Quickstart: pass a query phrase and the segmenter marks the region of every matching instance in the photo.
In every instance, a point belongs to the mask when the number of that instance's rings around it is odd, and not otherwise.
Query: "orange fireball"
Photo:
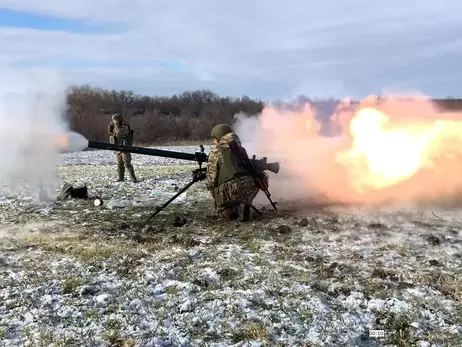
[[[361,101],[355,111],[346,110],[344,114],[338,114],[330,120],[339,123],[343,133],[338,139],[326,139],[320,135],[320,124],[314,117],[314,113],[308,106],[301,112],[283,115],[274,109],[269,108],[263,109],[261,121],[262,126],[259,138],[259,150],[279,154],[278,160],[284,160],[283,171],[299,185],[298,190],[316,191],[334,201],[351,202],[376,202],[388,200],[409,200],[427,198],[442,198],[459,195],[462,191],[462,113],[441,112],[431,101],[421,97],[415,98],[405,98],[389,97],[378,101],[376,97],[371,97]],[[299,125],[301,118],[305,124],[304,132]]]

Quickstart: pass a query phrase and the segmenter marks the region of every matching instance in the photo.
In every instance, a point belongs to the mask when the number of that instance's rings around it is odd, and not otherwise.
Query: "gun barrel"
[[[188,153],[181,152],[140,147],[120,145],[102,142],[92,141],[88,141],[88,148],[134,153],[143,155],[163,157],[197,162],[201,164],[208,161],[208,155],[202,152]],[[266,171],[270,171],[276,174],[279,172],[279,162],[269,163],[265,159],[249,159],[261,170]]]
[[[92,148],[97,149],[118,151],[123,152],[127,152],[146,155],[151,156],[155,156],[171,158],[192,161],[198,161],[202,159],[202,161],[207,161],[207,157],[205,153],[196,152],[195,154],[191,153],[186,153],[174,151],[155,149],[140,147],[119,145],[108,143],[92,141],[88,141],[88,148]]]

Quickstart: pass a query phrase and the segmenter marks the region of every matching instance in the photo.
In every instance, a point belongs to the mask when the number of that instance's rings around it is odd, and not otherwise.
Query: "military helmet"
[[[224,124],[219,124],[214,127],[211,132],[211,136],[219,140],[225,135],[233,132],[233,130],[230,125]]]
[[[112,120],[115,121],[119,122],[123,120],[121,115],[118,113],[116,113],[112,115]]]

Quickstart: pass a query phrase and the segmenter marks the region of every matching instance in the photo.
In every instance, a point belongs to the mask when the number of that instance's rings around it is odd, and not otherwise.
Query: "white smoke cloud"
[[[66,86],[59,74],[52,70],[46,71],[21,70],[4,68],[0,68],[1,73],[0,82],[0,138],[2,142],[0,154],[0,179],[3,185],[0,189],[12,191],[26,187],[27,193],[33,200],[37,200],[40,192],[45,192],[51,198],[59,184],[57,169],[59,162],[59,149],[56,145],[57,136],[61,135],[67,131],[68,127],[64,115],[66,108]]]

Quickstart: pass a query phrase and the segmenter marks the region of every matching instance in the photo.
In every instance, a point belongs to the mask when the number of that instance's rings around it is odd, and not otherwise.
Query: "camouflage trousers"
[[[255,183],[253,177],[249,176],[244,176],[222,183],[211,192],[214,199],[217,212],[220,213],[227,209],[235,207],[241,204],[251,204],[260,190]]]
[[[128,169],[131,165],[131,159],[132,161],[131,153],[127,152],[115,152],[116,154],[117,164],[119,168],[122,167],[122,168],[125,167]]]
[[[114,152],[116,153],[117,165],[118,169],[119,181],[123,181],[124,180],[125,172],[125,168],[127,169],[133,181],[137,181],[131,161],[132,160],[131,153],[125,152]]]

